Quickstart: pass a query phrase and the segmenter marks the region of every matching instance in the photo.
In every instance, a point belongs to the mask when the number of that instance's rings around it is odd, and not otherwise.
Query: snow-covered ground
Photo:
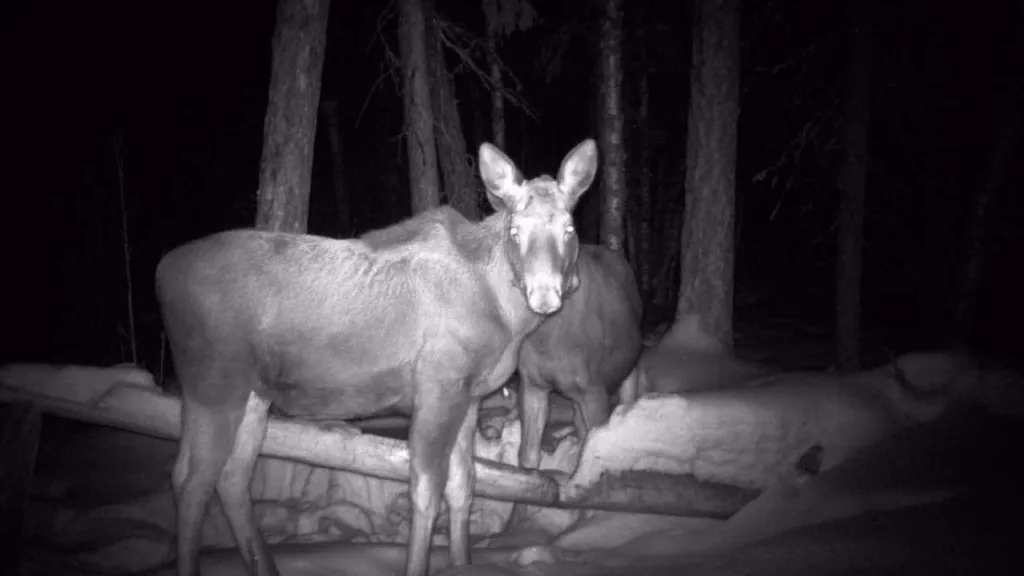
[[[542,467],[572,474],[580,457],[584,463],[567,486],[588,485],[604,470],[642,468],[730,482],[763,492],[729,520],[534,507],[524,525],[508,526],[511,504],[477,498],[472,516],[473,566],[448,570],[443,529],[436,537],[431,566],[436,574],[548,574],[560,576],[627,574],[959,574],[1006,573],[1006,563],[1021,562],[1024,511],[1012,437],[1020,437],[1020,419],[994,416],[988,411],[955,407],[932,424],[905,430],[887,395],[862,396],[863,386],[811,373],[812,387],[798,377],[756,394],[718,393],[703,397],[646,399],[631,407],[620,407],[607,427],[597,430],[585,447],[565,432],[572,408],[556,403]],[[27,527],[25,574],[71,574],[174,573],[166,565],[173,555],[174,510],[169,481],[176,444],[122,430],[46,418]],[[256,510],[283,575],[402,574],[410,507],[405,484],[262,457],[252,481]],[[203,574],[244,574],[238,553],[230,549],[234,541],[216,502],[210,506],[203,534]],[[477,443],[477,456],[515,465],[520,431],[514,413],[502,413],[499,401]],[[807,453],[818,459],[809,473],[795,470]],[[800,357],[808,364],[818,349]]]

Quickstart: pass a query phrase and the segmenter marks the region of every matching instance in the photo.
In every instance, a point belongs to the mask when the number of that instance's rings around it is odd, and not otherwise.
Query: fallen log
[[[554,478],[539,472],[479,459],[476,463],[476,495],[497,500],[564,508],[584,508],[709,517],[728,517],[754,497],[758,491],[715,483],[702,482],[693,476],[618,470],[596,475],[590,484],[574,483],[572,494],[564,494],[561,486]],[[180,399],[163,392],[152,383],[152,377],[144,370],[128,367],[55,366],[36,364],[12,364],[0,367],[0,401],[29,401],[47,413],[101,425],[113,426],[156,437],[175,439],[180,435]],[[405,442],[344,429],[325,429],[300,421],[271,418],[261,454],[398,481],[408,482],[409,453]],[[592,474],[600,463],[586,467]]]

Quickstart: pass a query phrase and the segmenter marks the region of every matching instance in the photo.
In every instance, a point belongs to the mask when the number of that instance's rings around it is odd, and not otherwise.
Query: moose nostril
[[[561,293],[561,289],[553,286],[546,286],[544,287],[537,287],[527,291],[527,298],[530,308],[535,312],[541,314],[551,314],[559,310],[562,304]]]

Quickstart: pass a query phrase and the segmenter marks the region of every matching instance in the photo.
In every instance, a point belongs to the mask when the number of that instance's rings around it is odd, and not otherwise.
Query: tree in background
[[[445,37],[446,23],[437,12],[435,0],[423,0],[426,23],[426,51],[429,70],[430,93],[434,122],[434,136],[443,185],[444,201],[469,219],[475,221],[480,219],[480,196],[474,169],[475,163],[468,153],[456,96],[454,78],[446,62],[445,44],[451,41]]]
[[[731,344],[734,265],[734,224],[740,58],[740,0],[698,0],[694,5],[692,66],[690,79],[691,97],[688,120],[686,163],[685,212],[681,240],[681,274],[676,319],[691,314],[700,314],[704,331],[726,344]]]
[[[323,127],[328,138],[330,157],[331,179],[331,187],[334,193],[334,202],[337,219],[337,237],[350,237],[353,230],[350,211],[349,190],[346,182],[343,147],[337,99],[326,99],[321,103],[320,110],[324,123]]]
[[[981,314],[983,309],[981,296],[992,273],[998,247],[997,235],[999,203],[1005,200],[1010,176],[1009,166],[1015,157],[1016,140],[1021,124],[1021,99],[1024,95],[1022,75],[1019,71],[1012,71],[995,80],[992,92],[989,120],[991,143],[983,184],[974,188],[964,237],[963,258],[957,289],[958,300],[954,320],[954,332],[957,343],[966,346],[992,346],[991,342],[985,342],[982,338]],[[1024,11],[1018,6],[1015,24],[1006,41],[1008,48],[1005,53],[1020,55],[1024,49]]]
[[[613,250],[622,250],[624,233],[624,210],[626,198],[625,171],[626,158],[623,137],[623,122],[624,114],[622,100],[623,67],[622,48],[622,0],[604,0],[602,7],[599,57],[601,74],[600,85],[601,112],[599,123],[600,145],[602,160],[602,202],[600,224],[601,243]]]
[[[646,2],[637,3],[635,9],[626,13],[623,26],[626,46],[633,45],[632,55],[623,54],[623,107],[628,118],[626,125],[633,129],[624,136],[625,145],[632,162],[632,179],[626,181],[630,200],[627,205],[626,218],[627,232],[626,236],[627,252],[636,277],[638,287],[643,303],[651,302],[652,280],[652,264],[657,255],[652,242],[654,233],[652,203],[652,150],[654,143],[649,121],[650,113],[650,74],[647,44],[650,40],[646,18]],[[626,95],[632,83],[632,100]]]
[[[422,0],[398,0],[398,34],[402,84],[402,90],[411,203],[413,215],[440,205],[440,195],[434,135],[434,120],[428,76],[428,66],[426,50],[426,24]]]
[[[499,55],[499,45],[515,31],[527,31],[539,21],[537,14],[529,0],[482,0],[481,7],[484,15],[485,27],[485,50],[486,74],[481,76],[489,90],[491,106],[490,111],[492,143],[506,152],[506,124],[505,101],[509,100],[529,116],[536,119],[535,115],[526,103],[513,91],[506,88],[504,79],[507,71]]]
[[[841,371],[857,371],[861,363],[861,300],[865,202],[868,154],[869,96],[869,19],[866,6],[859,0],[846,0],[849,33],[847,72],[848,85],[844,97],[845,112],[842,132],[845,148],[840,170],[836,278],[836,352],[837,368]]]
[[[272,44],[272,63],[268,102],[264,130],[264,142],[261,160],[256,220],[257,228],[277,231],[304,232],[307,226],[313,155],[330,0],[279,0]]]
[[[491,121],[493,142],[500,150],[505,150],[505,121],[502,72],[500,62],[497,55],[497,49],[499,38],[499,21],[498,0],[482,0],[482,9],[485,17],[486,37],[486,55],[488,75],[491,86]]]
[[[527,0],[501,0],[495,7],[494,42],[481,42],[479,36],[465,29],[439,11],[437,0],[414,0],[414,5],[404,0],[398,6],[399,56],[385,44],[386,61],[392,66],[390,73],[400,71],[399,91],[402,95],[405,113],[404,129],[407,143],[413,213],[444,203],[450,205],[471,220],[478,220],[481,214],[480,189],[475,168],[475,151],[468,146],[456,91],[455,71],[469,72],[472,82],[478,82],[491,92],[492,100],[509,101],[533,119],[537,117],[519,93],[521,89],[496,52],[498,40],[518,30],[526,30],[535,23],[536,14]],[[502,79],[507,75],[513,79],[514,88],[506,88]],[[424,66],[425,73],[411,72],[419,63]],[[487,65],[478,64],[477,59],[486,59]],[[492,81],[495,75],[498,79],[497,88]],[[453,56],[454,64],[449,67],[449,58]]]

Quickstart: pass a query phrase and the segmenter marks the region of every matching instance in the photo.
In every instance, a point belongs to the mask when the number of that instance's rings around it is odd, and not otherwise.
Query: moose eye
[[[509,233],[511,238],[518,241],[519,235],[519,228],[514,226],[510,228]]]
[[[574,234],[575,230],[574,226],[570,225],[566,226],[565,231],[566,236],[570,236]]]

